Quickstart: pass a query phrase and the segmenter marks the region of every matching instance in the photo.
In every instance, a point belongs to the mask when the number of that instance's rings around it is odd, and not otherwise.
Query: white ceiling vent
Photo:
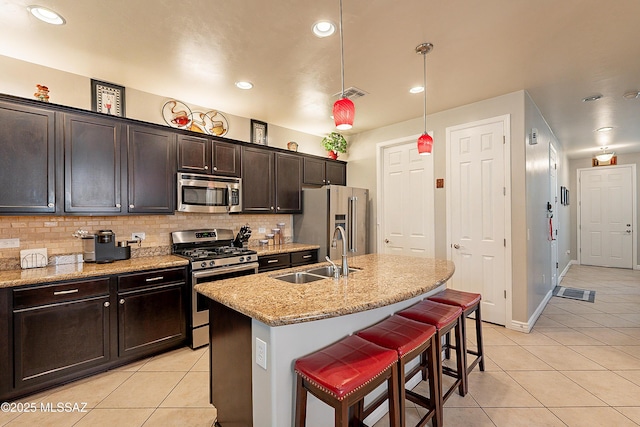
[[[352,100],[359,98],[366,95],[368,93],[356,87],[349,87],[344,90],[344,96]],[[335,97],[341,97],[342,93],[343,92],[339,92],[333,95]]]

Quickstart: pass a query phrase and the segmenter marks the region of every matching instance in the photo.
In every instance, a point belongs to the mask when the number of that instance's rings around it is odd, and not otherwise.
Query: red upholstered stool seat
[[[304,426],[306,422],[306,409],[307,391],[311,393],[335,409],[335,425],[347,427],[350,421],[363,421],[364,397],[386,380],[388,384],[389,407],[391,426],[399,426],[399,414],[397,406],[398,396],[397,351],[380,346],[354,335],[345,338],[329,346],[296,360],[294,367],[297,377],[296,404],[296,426]],[[349,417],[349,409],[354,406],[353,416]]]
[[[466,354],[470,354],[474,356],[472,361],[466,366],[465,375],[468,379],[468,373],[472,371],[478,364],[480,371],[484,371],[483,341],[482,330],[481,312],[480,308],[481,304],[481,294],[467,292],[451,289],[447,289],[428,298],[429,300],[441,303],[460,307],[462,309],[461,322]],[[466,318],[475,312],[476,346],[477,350],[469,349],[467,345]],[[454,349],[455,347],[450,344],[449,336],[447,334],[447,356],[449,348]],[[468,380],[464,383],[468,386]]]
[[[420,426],[424,425],[433,418],[434,427],[440,426],[439,422],[442,418],[442,403],[440,397],[437,369],[435,337],[437,330],[435,326],[412,320],[398,315],[394,315],[366,329],[359,331],[357,335],[381,346],[396,350],[398,355],[399,391],[399,404],[401,425],[405,426],[405,397],[429,410],[416,425]],[[429,397],[423,396],[410,390],[405,390],[405,383],[423,369],[427,369],[429,381]],[[409,372],[405,372],[405,364],[419,356],[421,357],[421,363]],[[384,396],[371,404],[365,413],[365,417],[377,407],[384,402]]]
[[[441,392],[443,405],[457,387],[461,396],[466,395],[466,380],[464,367],[466,366],[466,355],[462,333],[460,318],[462,311],[461,307],[443,304],[428,300],[424,300],[397,313],[398,315],[435,326],[437,328],[436,339],[436,349]],[[443,366],[441,358],[442,350],[442,338],[446,336],[453,328],[457,345],[456,354],[457,368],[454,370]],[[456,379],[448,390],[444,392],[442,384],[442,377],[443,373]],[[423,380],[426,376],[426,372],[423,369]]]

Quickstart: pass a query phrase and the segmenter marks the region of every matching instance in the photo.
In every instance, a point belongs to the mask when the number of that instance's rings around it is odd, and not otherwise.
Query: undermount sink
[[[289,283],[296,284],[301,284],[313,282],[319,280],[323,280],[327,277],[311,274],[306,273],[308,272],[298,272],[296,273],[290,273],[273,277],[275,278]]]
[[[327,266],[319,267],[313,269],[307,270],[307,273],[318,275],[326,277],[333,277],[334,275],[334,267],[330,265]],[[355,268],[350,268],[348,269],[349,273],[355,272],[360,270]],[[339,266],[338,269],[340,269]]]

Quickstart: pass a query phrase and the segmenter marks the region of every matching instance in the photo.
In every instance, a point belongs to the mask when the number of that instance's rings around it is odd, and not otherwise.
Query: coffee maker
[[[116,260],[123,260],[131,258],[131,249],[128,245],[129,241],[118,242],[116,246],[115,235],[112,230],[100,230],[93,235],[86,235],[82,237],[83,247],[83,258],[85,262],[106,263],[112,262]]]

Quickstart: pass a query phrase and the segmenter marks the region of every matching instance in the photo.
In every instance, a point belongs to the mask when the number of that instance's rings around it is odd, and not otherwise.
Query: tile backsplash
[[[19,268],[19,251],[24,249],[47,248],[49,257],[57,257],[61,255],[82,253],[82,241],[72,236],[77,229],[83,229],[92,234],[101,229],[108,229],[114,231],[117,241],[130,240],[133,232],[145,232],[145,238],[139,250],[136,245],[132,245],[132,256],[143,256],[168,253],[171,244],[170,233],[174,231],[203,228],[228,228],[237,233],[242,225],[248,224],[252,230],[252,236],[248,245],[256,245],[258,241],[264,237],[264,233],[259,233],[259,228],[265,228],[267,233],[279,223],[285,223],[285,241],[292,241],[292,215],[257,215],[197,214],[177,213],[173,215],[115,216],[92,217],[68,216],[0,216],[0,239],[20,239],[20,248],[0,248],[0,270]]]

